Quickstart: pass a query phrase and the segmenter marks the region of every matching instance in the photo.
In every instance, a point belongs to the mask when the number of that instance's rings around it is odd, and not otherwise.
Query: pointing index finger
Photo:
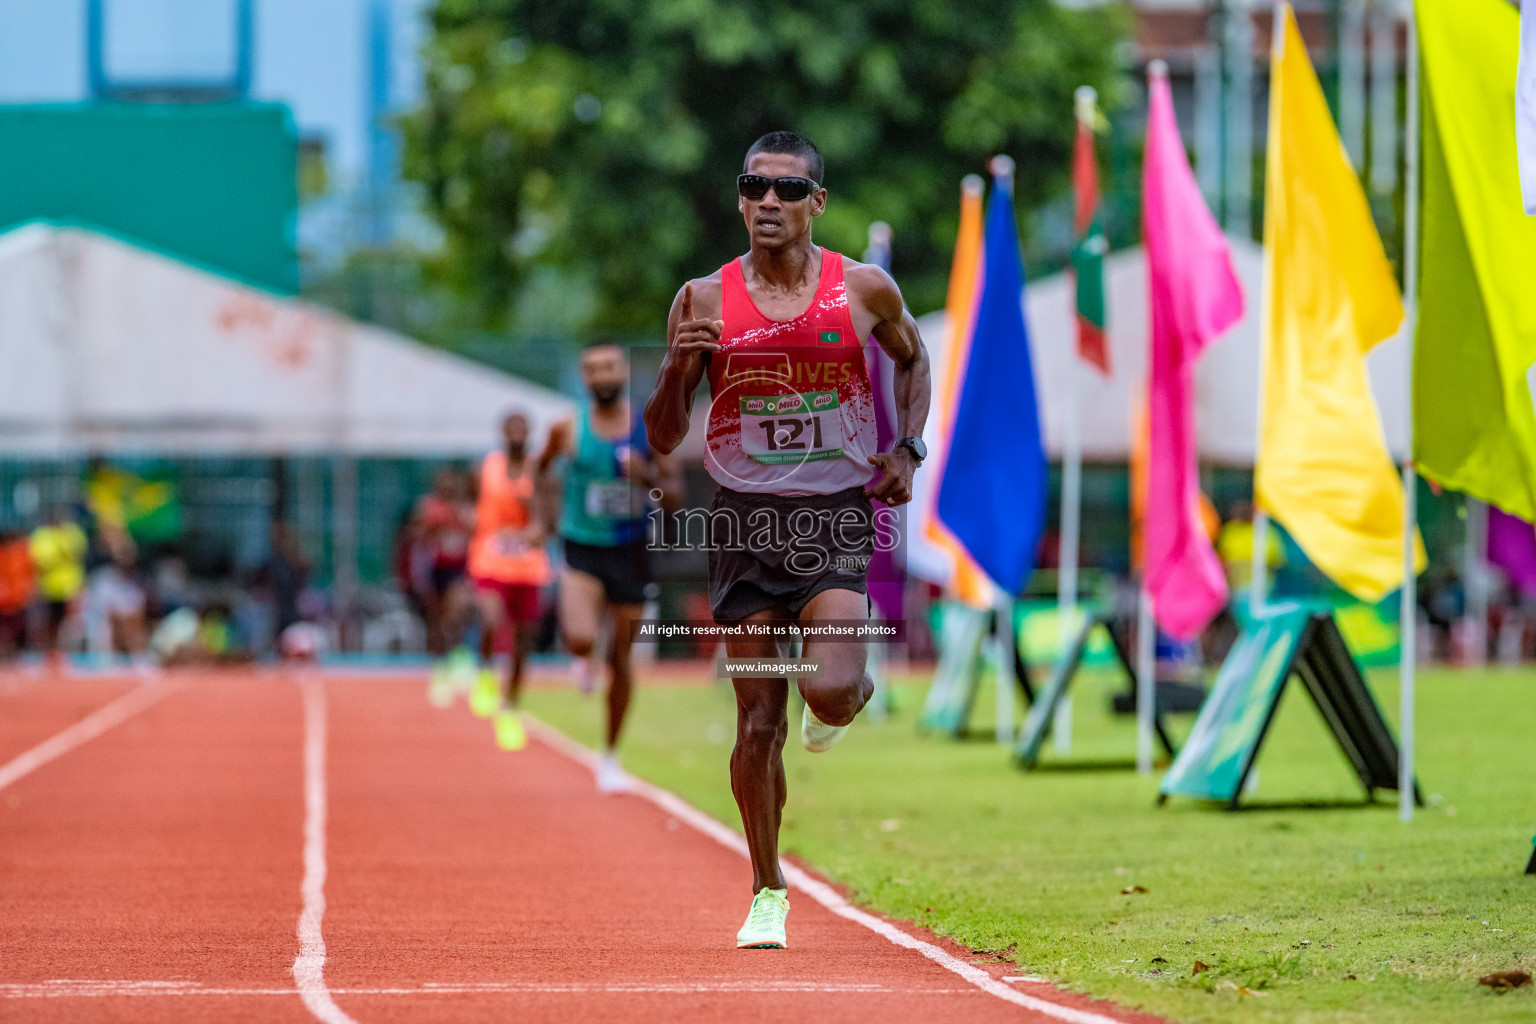
[[[692,294],[691,282],[685,285],[681,315],[682,321],[693,321]]]

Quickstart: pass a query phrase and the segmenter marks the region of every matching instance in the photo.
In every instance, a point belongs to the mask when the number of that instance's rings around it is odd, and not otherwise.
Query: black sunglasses
[[[803,177],[782,177],[772,178],[745,173],[738,176],[737,183],[740,196],[751,201],[762,200],[771,187],[780,200],[786,202],[794,202],[804,199],[821,187],[813,180]]]

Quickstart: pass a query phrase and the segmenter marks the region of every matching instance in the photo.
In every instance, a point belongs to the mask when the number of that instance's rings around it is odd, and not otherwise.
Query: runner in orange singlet
[[[644,417],[653,446],[671,452],[687,433],[693,395],[707,375],[712,395],[704,464],[720,487],[711,510],[710,597],[715,620],[723,624],[795,621],[802,627],[867,617],[866,572],[882,523],[870,500],[890,508],[910,501],[912,475],[927,453],[920,438],[929,407],[929,364],[915,324],[889,274],[814,245],[811,228],[827,202],[821,154],[808,140],[788,132],[773,132],[753,143],[737,182],[740,209],[750,236],[750,252],[711,275],[688,282],[678,293],[669,316],[669,348]],[[784,948],[788,901],[776,850],[786,787],[781,755],[787,732],[788,678],[734,677],[738,727],[730,771],[753,867],[754,904],[736,942],[741,948]],[[804,658],[821,664],[821,675],[798,679],[806,703],[800,735],[808,751],[824,751],[839,739],[872,693],[863,642],[805,641]],[[862,351],[868,337],[895,363],[896,442],[888,452],[877,451],[874,409]],[[731,659],[774,659],[784,656],[777,639],[729,639],[726,650]],[[717,521],[727,527],[723,544],[715,534]]]
[[[470,545],[468,565],[480,609],[482,673],[470,702],[477,713],[494,712],[497,743],[505,750],[521,749],[527,741],[519,709],[523,668],[538,617],[540,588],[550,579],[550,566],[545,547],[548,531],[547,503],[538,488],[538,476],[527,451],[529,422],[522,414],[507,415],[502,427],[505,449],[488,454],[481,465],[475,532]],[[491,665],[496,637],[505,625],[512,631],[512,648],[498,706],[481,703],[488,688],[494,694],[495,674]]]

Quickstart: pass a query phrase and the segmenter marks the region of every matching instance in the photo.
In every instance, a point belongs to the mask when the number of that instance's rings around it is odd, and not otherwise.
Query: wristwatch
[[[901,438],[895,443],[894,448],[904,447],[908,449],[916,463],[920,464],[927,458],[928,452],[926,445],[921,437],[914,437]]]

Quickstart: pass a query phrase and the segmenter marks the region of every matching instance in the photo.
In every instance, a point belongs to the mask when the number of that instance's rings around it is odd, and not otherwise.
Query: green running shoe
[[[511,751],[521,750],[526,744],[527,740],[525,729],[520,711],[513,709],[503,709],[495,714],[493,721],[497,746],[502,750]]]
[[[448,662],[444,661],[436,664],[432,667],[428,692],[428,700],[434,707],[445,708],[451,706],[456,696],[454,683]]]
[[[501,700],[499,683],[495,672],[490,669],[484,669],[479,672],[470,693],[468,702],[472,713],[481,718],[491,718],[500,707]]]
[[[737,949],[786,949],[787,945],[785,924],[789,908],[786,889],[775,889],[764,887],[755,896],[746,922],[737,935]]]

